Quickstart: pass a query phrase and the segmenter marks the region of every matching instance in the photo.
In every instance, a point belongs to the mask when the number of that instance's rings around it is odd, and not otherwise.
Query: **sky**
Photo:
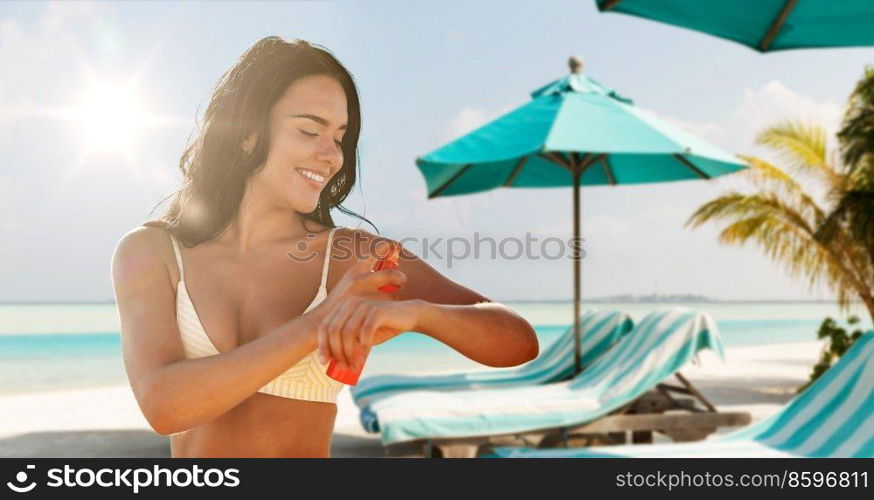
[[[417,239],[406,247],[424,257],[422,240],[453,237],[537,238],[570,238],[572,229],[571,189],[505,189],[474,195],[428,200],[414,159],[528,101],[531,90],[567,74],[567,58],[574,53],[585,59],[585,73],[663,118],[732,153],[767,155],[754,141],[757,132],[786,119],[814,121],[835,132],[847,98],[866,65],[874,63],[873,48],[801,50],[761,54],[731,42],[630,16],[598,13],[593,1],[521,0],[516,2],[443,0],[439,1],[237,2],[0,3],[0,302],[112,300],[110,260],[119,238],[148,218],[153,208],[176,189],[180,179],[178,159],[217,80],[250,45],[267,35],[304,39],[330,49],[354,74],[362,100],[361,179],[344,206],[371,219],[385,236]],[[584,298],[624,294],[697,294],[724,300],[802,300],[831,298],[828,290],[808,288],[803,279],[790,276],[754,246],[730,247],[718,243],[718,225],[690,229],[683,224],[698,206],[728,190],[750,188],[734,176],[717,180],[582,189]],[[568,258],[530,260],[480,257],[451,261],[429,254],[426,260],[445,275],[495,300],[563,300],[572,297],[572,266]],[[112,116],[132,103],[137,125],[113,123]],[[338,224],[374,230],[353,218],[337,215]],[[114,98],[119,89],[135,89],[130,96]]]

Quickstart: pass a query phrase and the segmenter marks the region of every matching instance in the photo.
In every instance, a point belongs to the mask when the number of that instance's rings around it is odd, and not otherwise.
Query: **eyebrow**
[[[298,118],[306,118],[314,121],[320,124],[326,126],[330,123],[325,119],[319,116],[310,114],[296,114],[291,117]],[[340,130],[345,130],[348,126],[344,124],[339,127]]]

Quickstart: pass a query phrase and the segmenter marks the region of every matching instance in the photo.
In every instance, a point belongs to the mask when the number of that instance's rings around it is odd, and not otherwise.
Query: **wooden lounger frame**
[[[414,456],[456,458],[473,458],[483,452],[489,452],[493,446],[520,446],[538,448],[571,447],[636,443],[653,443],[653,432],[663,433],[676,442],[700,441],[723,426],[741,426],[750,424],[751,418],[749,412],[719,412],[679,371],[674,374],[681,385],[660,383],[633,401],[600,418],[586,424],[569,427],[550,428],[509,434],[419,440],[388,445],[385,453],[390,456]]]

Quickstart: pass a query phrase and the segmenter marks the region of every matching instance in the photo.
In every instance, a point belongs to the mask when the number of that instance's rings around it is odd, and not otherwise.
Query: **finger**
[[[375,313],[375,308],[370,308],[361,315],[357,333],[358,345],[355,355],[355,369],[361,371],[365,363],[372,345],[373,339],[373,335],[366,332],[366,325],[369,317]]]
[[[376,330],[379,328],[381,319],[384,317],[384,313],[380,307],[371,307],[368,311],[362,322],[360,332],[360,343],[367,348],[372,346]]]
[[[364,273],[355,278],[352,288],[357,296],[364,295],[372,299],[385,300],[391,298],[391,296],[380,291],[379,288],[385,285],[391,284],[398,288],[403,287],[407,281],[407,275],[401,271],[395,270],[383,270],[381,271]]]
[[[373,345],[375,334],[380,325],[381,314],[379,310],[373,308],[369,313],[362,326],[362,345],[369,347]]]
[[[368,308],[359,305],[358,309],[352,313],[343,328],[343,347],[347,357],[354,362],[358,359],[358,354],[361,350],[362,346],[359,339],[361,326],[367,316]]]
[[[372,274],[378,260],[372,257],[360,261],[351,267],[344,276],[348,281],[348,284],[345,291],[355,293],[367,291],[367,285],[361,281],[365,280]]]
[[[380,259],[381,254],[374,250],[371,250],[368,256],[362,259],[356,264],[355,269],[360,273],[368,273],[372,271],[376,264]],[[378,242],[378,243],[374,246],[378,248],[385,243],[383,242]]]
[[[337,308],[333,317],[327,327],[328,333],[328,344],[332,358],[343,364],[349,364],[349,359],[346,357],[343,345],[342,331],[345,324],[352,309],[351,301],[346,301]]]
[[[395,269],[391,270],[384,270],[372,273],[368,276],[362,277],[360,286],[362,290],[375,291],[380,287],[389,284],[393,284],[400,288],[407,284],[407,275],[402,271]]]
[[[340,310],[339,306],[331,310],[323,320],[319,327],[319,339],[320,349],[325,362],[336,361],[340,361],[332,351],[331,342],[331,326],[335,320],[337,315]]]
[[[364,272],[369,272],[373,270],[379,260],[389,258],[397,253],[398,244],[388,239],[377,239],[374,244],[370,245],[370,253],[367,258],[362,260],[357,266],[359,271]]]
[[[335,330],[329,329],[327,344],[331,359],[341,364],[346,364],[345,356],[342,347],[342,340],[339,333]]]
[[[326,364],[332,359],[328,357],[327,346],[327,333],[326,322],[324,321],[319,325],[317,337],[318,343],[318,355],[319,359],[322,364]]]

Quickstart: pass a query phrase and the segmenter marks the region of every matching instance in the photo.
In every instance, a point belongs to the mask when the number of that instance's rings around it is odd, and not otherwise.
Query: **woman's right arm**
[[[134,395],[145,417],[157,433],[167,435],[184,431],[209,421],[225,413],[318,348],[318,328],[328,313],[353,297],[392,300],[391,295],[377,291],[379,286],[390,284],[405,285],[405,275],[398,270],[370,273],[376,261],[376,255],[368,255],[347,270],[321,303],[308,313],[295,317],[269,333],[221,354],[193,359],[186,359],[176,319],[175,293],[169,269],[174,259],[168,238],[162,229],[148,227],[136,229],[123,237],[113,254],[112,275],[120,322],[124,363]]]
[[[112,276],[120,322],[124,364],[135,397],[145,417],[156,432],[165,435],[181,432],[209,421],[227,412],[317,348],[318,314],[306,314],[293,319],[265,335],[225,353],[196,359],[186,359],[176,319],[175,294],[167,261],[169,241],[162,229],[147,227],[134,230],[123,237],[112,256]]]

